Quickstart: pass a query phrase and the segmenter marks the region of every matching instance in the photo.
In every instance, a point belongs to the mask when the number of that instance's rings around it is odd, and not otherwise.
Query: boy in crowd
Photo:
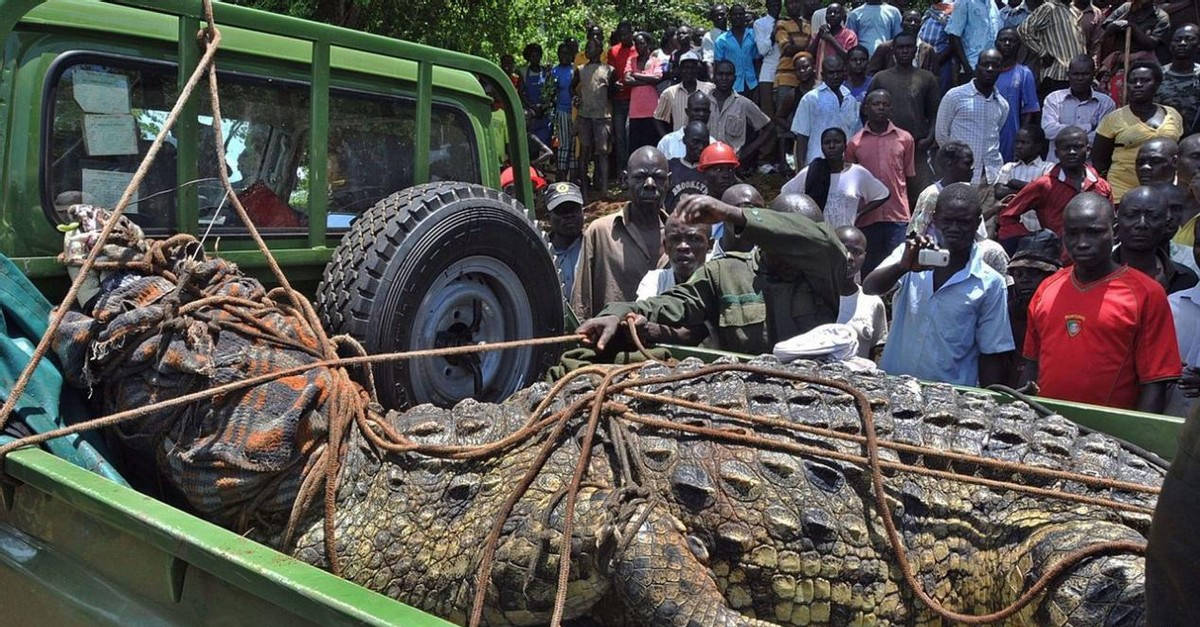
[[[866,238],[860,230],[853,226],[841,226],[835,232],[847,252],[847,273],[854,287],[854,293],[847,295],[841,295],[837,323],[849,325],[855,332],[858,340],[858,356],[867,359],[875,358],[886,341],[888,332],[886,309],[880,296],[866,295],[861,288],[859,275],[866,257]]]
[[[600,61],[602,50],[601,42],[589,37],[585,49],[588,61],[575,75],[573,90],[579,100],[577,130],[580,141],[579,170],[580,177],[586,185],[588,165],[595,159],[595,175],[591,180],[593,189],[603,191],[608,189],[609,177],[609,154],[611,147],[611,121],[612,115],[609,94],[613,81],[613,67]]]
[[[1000,200],[1018,192],[1031,181],[1049,171],[1053,164],[1045,161],[1042,157],[1046,150],[1045,133],[1039,125],[1029,124],[1018,130],[1013,146],[1014,160],[1001,167],[995,182],[994,191],[995,199]]]
[[[1060,131],[1055,141],[1059,163],[1042,176],[1038,177],[1023,187],[1000,213],[998,217],[998,239],[1009,250],[1015,250],[1019,238],[1043,228],[1048,229],[1062,239],[1065,207],[1079,193],[1090,192],[1111,200],[1113,190],[1088,162],[1089,143],[1086,130],[1072,126]]]
[[[685,194],[696,194],[707,195],[709,191],[705,174],[698,167],[702,152],[709,143],[708,125],[700,121],[692,121],[683,128],[683,140],[687,153],[681,158],[669,158],[670,178],[665,203],[665,207],[668,212],[673,212],[676,205]]]
[[[575,164],[574,159],[573,89],[576,82],[576,69],[572,62],[573,54],[569,43],[563,42],[557,47],[558,64],[551,69],[551,75],[553,79],[556,93],[554,123],[554,134],[558,138],[557,157],[557,172],[559,180],[571,180]]]

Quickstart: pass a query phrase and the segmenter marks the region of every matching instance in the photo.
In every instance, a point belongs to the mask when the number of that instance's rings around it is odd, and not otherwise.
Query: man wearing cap
[[[679,65],[680,82],[665,89],[660,95],[654,117],[661,135],[666,135],[673,130],[681,130],[688,120],[687,104],[690,96],[698,91],[708,94],[714,90],[713,83],[698,80],[701,65],[700,56],[692,51],[681,54]]]
[[[687,104],[685,112],[688,122],[699,121],[708,124],[710,118],[712,101],[709,95],[699,89],[687,96]],[[657,144],[657,148],[669,159],[683,157],[686,153],[686,147],[683,142],[683,129],[681,128],[663,136]],[[710,136],[710,143],[716,140]]]
[[[676,210],[686,222],[708,224],[722,223],[745,241],[758,245],[751,253],[728,253],[701,266],[688,281],[652,298],[634,302],[611,303],[595,318],[585,321],[578,330],[596,350],[604,354],[614,337],[626,332],[621,322],[627,314],[634,314],[643,339],[655,341],[650,324],[676,326],[707,323],[714,333],[716,344],[722,350],[753,354],[770,352],[775,343],[837,320],[840,295],[854,290],[846,271],[847,256],[833,229],[798,213],[736,207],[709,196],[691,196],[683,200]]]
[[[572,292],[576,270],[582,248],[583,212],[582,213],[583,199],[581,191],[576,184],[565,182],[559,182],[550,186],[546,195],[546,208],[549,214],[550,240],[555,264],[561,280],[564,294],[568,295]]]
[[[1041,283],[1062,268],[1060,239],[1050,230],[1040,230],[1021,241],[1019,248],[1009,262],[1007,268],[1007,276],[1010,287],[1008,301],[1010,323],[1014,341],[1023,341],[1027,329],[1029,304]],[[1025,361],[1014,351],[1014,358],[1010,368],[1011,376],[1009,384],[1015,386],[1022,380]]]

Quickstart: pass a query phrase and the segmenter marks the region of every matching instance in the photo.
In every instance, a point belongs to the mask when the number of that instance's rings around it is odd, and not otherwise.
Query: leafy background
[[[687,0],[609,0],[602,2],[582,0],[250,0],[226,0],[233,3],[482,56],[495,60],[503,53],[513,53],[521,64],[520,52],[526,43],[539,42],[547,51],[544,62],[553,64],[556,45],[569,35],[582,40],[588,23],[598,23],[609,33],[622,18],[632,21],[636,28],[653,32],[658,37],[666,26],[685,23],[707,27],[711,24],[703,16],[710,3]],[[746,4],[751,11],[762,12],[763,3],[759,0]]]

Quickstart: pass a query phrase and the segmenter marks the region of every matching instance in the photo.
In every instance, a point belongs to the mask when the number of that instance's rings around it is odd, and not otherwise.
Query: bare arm
[[[911,271],[921,269],[916,266],[917,253],[922,244],[927,244],[928,240],[923,236],[914,236],[910,235],[903,255],[895,262],[882,264],[865,277],[862,284],[863,292],[869,295],[881,295],[891,290],[904,275]]]
[[[797,170],[803,169],[807,164],[805,160],[809,138],[805,135],[796,135],[795,142],[795,160]]]
[[[1024,366],[1019,384],[1022,388],[1030,383],[1036,383],[1038,376],[1038,361],[1025,358],[1024,362]]]
[[[1003,353],[981,354],[979,362],[979,387],[985,387],[995,384],[1006,382],[1007,367],[1009,362],[1009,352]]]
[[[1092,163],[1098,173],[1102,176],[1107,175],[1112,163],[1112,156],[1114,148],[1114,143],[1113,139],[1097,134],[1094,141],[1091,153]]]
[[[1153,413],[1162,413],[1165,408],[1167,397],[1168,386],[1166,381],[1155,381],[1157,382],[1145,383],[1140,386],[1139,394],[1136,407],[1136,410]]]
[[[954,57],[960,65],[964,73],[969,77],[971,73],[971,68],[961,38],[953,35],[949,35],[950,49],[953,53]],[[962,76],[959,77],[961,81]]]
[[[887,201],[891,196],[890,191],[887,197],[881,199],[869,202],[861,206],[858,212],[861,215],[867,213],[876,209]]]

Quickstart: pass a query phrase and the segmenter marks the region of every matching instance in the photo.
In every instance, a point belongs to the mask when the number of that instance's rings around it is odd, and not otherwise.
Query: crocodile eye
[[[810,460],[805,460],[804,465],[811,484],[821,490],[828,493],[837,493],[845,483],[845,476],[840,470],[832,466],[822,463]]]
[[[715,488],[709,475],[700,467],[689,464],[680,464],[672,474],[671,481],[674,493],[681,504],[691,509],[703,509],[713,504]]]

